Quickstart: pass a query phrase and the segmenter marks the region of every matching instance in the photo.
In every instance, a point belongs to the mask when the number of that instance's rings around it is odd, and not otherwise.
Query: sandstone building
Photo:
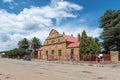
[[[80,35],[79,33],[77,37],[73,37],[73,35],[69,36],[70,35],[66,35],[63,31],[63,34],[61,34],[57,31],[54,29],[52,29],[50,33],[49,34],[49,35],[45,41],[43,46],[40,48],[39,47],[38,54],[38,59],[53,60],[76,60],[80,58],[78,58],[79,56],[79,47]]]

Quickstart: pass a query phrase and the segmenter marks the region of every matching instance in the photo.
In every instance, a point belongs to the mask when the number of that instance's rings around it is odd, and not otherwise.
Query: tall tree
[[[100,50],[100,48],[98,44],[97,43],[94,38],[90,37],[88,37],[88,41],[87,39],[89,45],[88,46],[88,53],[93,54],[98,54]]]
[[[106,51],[115,50],[116,50],[120,51],[120,10],[107,10],[104,15],[100,18],[100,26],[99,27],[103,29],[103,31],[101,35],[101,37],[103,40],[103,46]]]
[[[96,42],[94,38],[90,37],[88,37],[85,31],[85,29],[82,33],[82,35],[80,39],[80,41],[79,50],[80,54],[97,54],[100,50],[99,46]]]
[[[37,50],[40,46],[41,48],[41,42],[37,37],[33,37],[31,41],[31,46],[34,54],[36,50],[37,52],[36,48]]]
[[[27,49],[29,46],[29,41],[25,38],[21,40],[18,42],[19,49],[20,48],[22,48]]]
[[[88,48],[87,48],[89,44],[87,42],[87,35],[85,31],[85,29],[82,33],[82,35],[80,39],[80,41],[79,50],[80,54],[84,54],[88,53],[88,49],[87,51]]]

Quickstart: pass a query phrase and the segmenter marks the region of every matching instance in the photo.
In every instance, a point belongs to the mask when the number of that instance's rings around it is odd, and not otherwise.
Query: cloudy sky
[[[17,45],[18,41],[24,38],[26,38],[30,40],[33,36],[37,37],[43,42],[48,35],[51,29],[55,29],[59,31],[60,33],[65,32],[65,34],[71,35],[72,33],[75,37],[77,34],[77,33],[81,33],[83,30],[87,30],[86,31],[89,36],[95,37],[99,37],[99,36],[102,31],[102,30],[98,28],[99,24],[99,20],[100,16],[102,16],[107,9],[120,9],[119,2],[120,4],[120,0],[76,0],[0,0],[0,51],[9,50],[14,48],[18,46]]]

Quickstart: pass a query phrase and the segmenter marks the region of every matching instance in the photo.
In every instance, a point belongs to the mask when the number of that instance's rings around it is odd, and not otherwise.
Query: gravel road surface
[[[42,61],[27,61],[12,59],[5,59],[1,58],[0,61],[0,80],[120,80],[120,68],[119,64],[110,64],[104,65],[104,67],[85,66],[79,65],[64,64],[54,63],[50,63]]]

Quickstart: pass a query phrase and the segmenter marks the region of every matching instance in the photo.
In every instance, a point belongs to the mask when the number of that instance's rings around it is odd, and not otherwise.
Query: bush
[[[9,58],[17,58],[19,56],[20,57],[24,56],[26,52],[25,49],[21,48],[16,48],[12,50],[10,50],[5,52],[5,55]]]

